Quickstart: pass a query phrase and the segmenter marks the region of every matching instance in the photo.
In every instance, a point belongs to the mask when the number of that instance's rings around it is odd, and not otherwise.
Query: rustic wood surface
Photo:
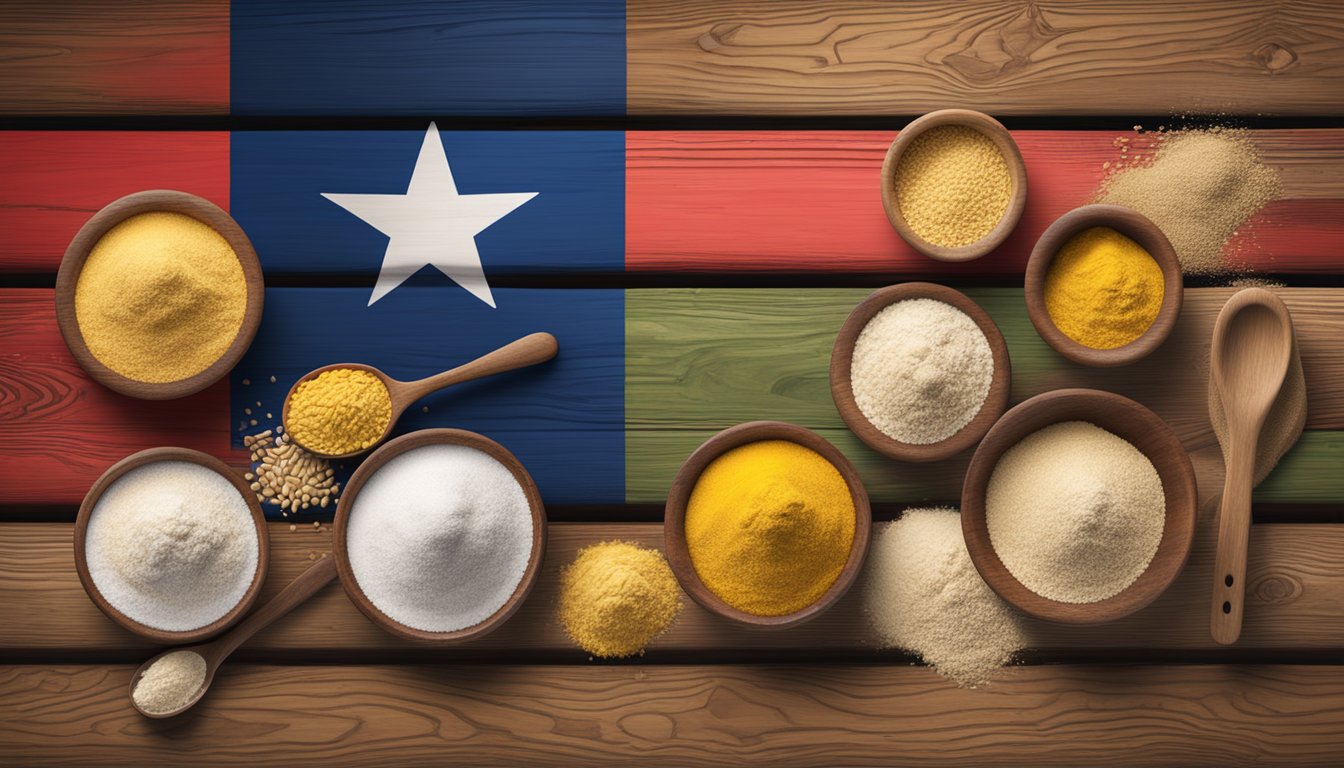
[[[640,0],[628,4],[628,110],[634,114],[915,115],[938,108],[963,107],[1004,115],[1163,114],[1194,110],[1256,114],[1339,114],[1344,102],[1338,79],[1344,63],[1344,23],[1332,2],[1243,2],[1211,4],[1187,0],[1154,5],[1137,0],[1092,4],[1045,0],[1038,2],[864,2],[825,0],[782,4],[759,0]]]
[[[229,110],[229,0],[157,0],[150,7],[133,3],[111,3],[100,0],[12,0],[0,4],[0,114],[96,115],[101,114],[226,114]]]
[[[1175,583],[1155,604],[1125,619],[1100,626],[1063,626],[1031,621],[1032,661],[1150,658],[1158,651],[1200,653],[1206,658],[1259,652],[1264,658],[1281,659],[1293,651],[1344,651],[1344,524],[1259,524],[1252,527],[1245,630],[1236,648],[1217,646],[1209,636],[1207,606],[1214,545],[1213,506],[1205,503],[1189,565]],[[560,570],[585,545],[618,538],[662,549],[663,531],[657,523],[552,523],[547,552],[535,588],[514,617],[489,636],[449,649],[409,643],[384,632],[365,618],[334,583],[236,652],[238,659],[280,662],[360,659],[367,663],[485,659],[530,663],[585,660],[586,655],[570,643],[555,619]],[[63,523],[6,523],[0,526],[0,658],[15,662],[72,661],[141,663],[156,647],[122,629],[101,614],[85,595],[74,569],[71,525]],[[905,659],[899,652],[876,652],[876,642],[861,611],[862,577],[832,611],[787,631],[760,631],[717,618],[689,600],[673,629],[653,643],[643,662],[722,660],[754,661],[769,655],[791,659]],[[271,523],[272,564],[260,600],[268,600],[332,546],[329,523],[320,528]]]
[[[222,671],[204,700],[186,716],[162,722],[142,720],[125,702],[132,666],[15,666],[0,668],[0,750],[31,766],[319,764],[325,766],[443,764],[574,765],[767,765],[771,766],[933,764],[1212,766],[1260,764],[1328,766],[1339,757],[1339,720],[1344,711],[1344,668],[1336,666],[1061,666],[1014,669],[987,691],[957,689],[925,669],[896,666],[791,665],[787,666],[372,666],[352,664],[336,666],[239,665]]]
[[[1029,170],[1027,204],[1017,228],[994,253],[967,265],[935,262],[917,253],[891,228],[880,206],[879,178],[884,156],[897,133],[893,131],[634,131],[627,133],[627,270],[716,272],[729,271],[863,272],[880,274],[891,282],[899,277],[1020,278],[1034,242],[1055,218],[1090,201],[1106,172],[1126,155],[1133,159],[1151,154],[1153,139],[1115,131],[1013,131]],[[1344,129],[1259,130],[1252,133],[1265,162],[1281,170],[1282,198],[1266,206],[1224,250],[1230,259],[1260,272],[1338,274],[1344,267],[1337,253],[1344,232]]]

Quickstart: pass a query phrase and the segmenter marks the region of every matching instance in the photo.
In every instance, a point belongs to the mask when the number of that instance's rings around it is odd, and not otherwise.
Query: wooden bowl
[[[532,589],[540,571],[547,535],[547,520],[540,493],[533,479],[519,460],[500,444],[480,434],[458,429],[437,428],[416,431],[390,441],[371,454],[358,468],[345,486],[335,513],[333,551],[336,558],[340,581],[352,602],[375,624],[392,634],[410,640],[441,645],[456,644],[484,636],[505,622],[516,612]],[[430,445],[459,445],[477,449],[503,464],[522,487],[532,513],[533,535],[528,566],[510,598],[492,615],[478,624],[451,632],[428,631],[408,626],[388,616],[371,601],[359,586],[350,563],[347,545],[347,526],[353,506],[363,486],[376,471],[392,459],[411,450]]]
[[[212,203],[195,195],[173,190],[149,190],[131,194],[112,202],[93,215],[79,231],[69,245],[60,265],[55,288],[55,302],[58,325],[67,346],[78,363],[95,381],[119,393],[142,399],[159,400],[183,397],[204,389],[217,381],[235,366],[251,344],[261,320],[264,295],[263,275],[256,252],[246,234],[230,215]],[[130,217],[147,212],[172,212],[191,216],[222,234],[239,259],[246,284],[246,308],[238,334],[222,356],[200,373],[185,379],[161,383],[144,382],[128,378],[107,367],[91,353],[82,335],[75,312],[75,291],[80,273],[92,249],[108,231]]]
[[[1183,300],[1182,271],[1174,249],[1167,238],[1157,226],[1137,211],[1123,206],[1095,204],[1077,208],[1063,215],[1049,226],[1035,244],[1026,267],[1024,293],[1030,319],[1041,337],[1054,349],[1069,360],[1086,366],[1105,367],[1125,365],[1143,358],[1162,344],[1175,326]],[[1134,240],[1152,256],[1162,270],[1164,281],[1163,303],[1152,325],[1137,339],[1123,346],[1107,350],[1088,347],[1068,337],[1055,325],[1046,307],[1044,295],[1046,276],[1056,254],[1073,236],[1086,229],[1098,226],[1109,227]]]
[[[1024,613],[1040,619],[1071,624],[1092,624],[1115,620],[1149,605],[1171,584],[1187,562],[1195,530],[1197,511],[1197,488],[1190,458],[1172,429],[1153,412],[1134,401],[1113,393],[1087,389],[1061,389],[1038,395],[1014,407],[990,431],[973,456],[964,482],[961,506],[963,533],[970,556],[981,576],[998,595]],[[1010,573],[992,546],[987,525],[985,504],[989,479],[1001,456],[1027,436],[1049,425],[1070,421],[1087,421],[1128,441],[1151,461],[1161,480],[1165,497],[1166,517],[1162,537],[1151,563],[1135,582],[1111,598],[1091,603],[1076,604],[1056,601],[1033,593]]]
[[[179,645],[200,642],[219,634],[237,622],[256,602],[267,574],[269,561],[269,540],[264,516],[255,494],[241,477],[221,460],[196,450],[172,447],[160,447],[140,451],[121,460],[106,470],[88,491],[78,512],[74,534],[75,561],[77,573],[88,596],[101,611],[116,623],[131,632],[160,644]],[[89,571],[85,542],[88,526],[95,506],[109,487],[122,476],[134,469],[150,464],[165,461],[182,461],[200,465],[228,479],[246,501],[256,527],[258,542],[257,570],[249,587],[237,605],[223,616],[208,625],[189,631],[167,631],[143,624],[127,616],[111,605],[99,590]]]
[[[928,113],[911,122],[901,131],[888,150],[881,170],[882,202],[888,220],[898,233],[911,247],[929,257],[940,261],[959,262],[974,260],[996,249],[1016,226],[1025,206],[1027,191],[1026,167],[1017,144],[1005,127],[989,115],[977,111],[962,109],[946,109]],[[949,125],[961,125],[976,129],[993,141],[1005,159],[1013,188],[1008,206],[998,224],[980,240],[966,245],[951,247],[928,242],[913,231],[901,212],[896,195],[895,176],[899,162],[906,148],[921,134],[930,129]]]
[[[887,457],[901,461],[926,462],[948,458],[972,446],[982,438],[1007,407],[1011,382],[1011,367],[1008,349],[1001,333],[992,319],[979,305],[959,291],[933,283],[911,282],[882,288],[871,294],[854,309],[842,325],[833,347],[830,368],[830,386],[833,400],[844,422],[865,444]],[[971,317],[987,338],[993,357],[993,374],[986,399],[977,415],[957,432],[940,442],[920,445],[901,442],[887,435],[870,422],[857,405],[851,385],[851,371],[854,347],[862,330],[879,311],[896,302],[915,298],[930,298],[949,304]]]
[[[818,434],[800,426],[776,421],[753,421],[725,429],[704,442],[684,461],[674,479],[665,508],[664,522],[665,552],[670,565],[685,592],[706,610],[732,621],[749,626],[778,629],[797,625],[816,617],[836,603],[849,589],[859,572],[867,555],[871,530],[871,514],[868,496],[856,469],[842,453]],[[817,452],[834,465],[847,484],[855,510],[855,531],[849,556],[835,582],[817,601],[793,613],[779,616],[762,616],[746,612],[729,605],[711,591],[701,580],[692,563],[684,531],[686,508],[695,485],[705,468],[722,454],[739,446],[765,440],[787,440]]]

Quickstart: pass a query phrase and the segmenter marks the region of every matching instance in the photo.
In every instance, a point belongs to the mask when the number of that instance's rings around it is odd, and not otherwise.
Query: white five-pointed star
[[[390,238],[378,278],[368,302],[370,306],[402,283],[426,264],[433,265],[474,296],[492,307],[496,307],[473,237],[539,193],[459,194],[435,123],[431,123],[424,138],[406,194],[358,194],[322,193],[324,197],[349,211]]]

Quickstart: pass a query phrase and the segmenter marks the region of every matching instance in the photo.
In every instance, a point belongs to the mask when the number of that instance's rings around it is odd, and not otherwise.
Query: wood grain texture
[[[128,114],[226,114],[229,110],[230,17],[228,0],[158,0],[150,6],[94,0],[13,0],[0,4],[0,114],[89,115]]]
[[[1293,1],[1206,3],[1184,0],[1156,5],[1139,0],[1086,4],[1061,0],[891,3],[826,0],[782,4],[759,0],[637,0],[628,5],[628,111],[633,114],[705,113],[734,114],[914,115],[940,108],[963,107],[999,114],[1159,114],[1204,111],[1256,114],[1338,114],[1344,101],[1337,79],[1344,68],[1344,20],[1334,3]]]
[[[1058,216],[1090,201],[1108,168],[1121,160],[1121,146],[1129,147],[1130,158],[1151,154],[1153,139],[1106,131],[1014,131],[1030,179],[1026,206],[1017,228],[994,253],[968,264],[939,263],[918,253],[895,233],[882,210],[879,180],[883,159],[896,133],[887,131],[631,132],[627,133],[626,210],[626,269],[668,271],[865,272],[896,276],[976,275],[1021,276],[1035,241]],[[1230,260],[1261,273],[1340,273],[1344,267],[1337,253],[1344,225],[1344,129],[1253,131],[1264,160],[1282,173],[1282,198],[1266,206],[1224,249]]]
[[[0,289],[0,423],[0,505],[78,504],[94,480],[113,463],[138,450],[164,445],[191,448],[227,459],[233,457],[229,445],[228,383],[223,381],[187,398],[158,402],[133,399],[99,386],[80,368],[63,343],[57,326],[52,290],[41,289]]]
[[[1214,550],[1213,506],[1205,504],[1188,566],[1168,591],[1152,605],[1120,621],[1099,626],[1067,626],[1030,622],[1032,660],[1151,658],[1159,652],[1197,652],[1207,658],[1222,653],[1344,651],[1344,524],[1268,524],[1252,526],[1245,628],[1237,646],[1229,650],[1215,644],[1209,635],[1207,605]],[[412,643],[387,634],[365,618],[335,583],[239,648],[236,659],[309,663],[322,660],[380,662],[478,660],[537,663],[583,661],[588,656],[571,645],[555,619],[560,571],[582,546],[618,538],[662,549],[664,532],[659,524],[600,524],[564,523],[550,525],[548,546],[536,586],[513,618],[489,635],[449,649]],[[69,523],[6,523],[0,526],[0,660],[142,662],[155,650],[150,643],[125,631],[101,614],[85,594],[76,575]],[[654,642],[642,661],[657,663],[713,658],[724,661],[778,658],[888,660],[907,659],[899,652],[879,652],[861,609],[862,577],[830,611],[787,631],[769,632],[744,627],[715,616],[688,599],[674,628]],[[259,604],[263,604],[331,547],[331,529],[273,523],[269,526],[272,562]]]
[[[229,134],[225,132],[65,131],[0,131],[0,229],[6,236],[0,240],[0,272],[55,273],[68,244],[82,226],[97,210],[122,196],[146,189],[175,189],[199,195],[226,210],[230,209]]]
[[[264,763],[333,766],[472,765],[769,765],[921,765],[1122,766],[1330,765],[1344,748],[1344,668],[1336,666],[1055,666],[1013,670],[1000,682],[985,690],[958,689],[924,669],[898,666],[677,666],[657,667],[305,666],[240,665],[223,670],[206,698],[191,712],[169,721],[147,721],[130,709],[125,692],[133,667],[0,667],[0,751],[26,766],[249,766]]]
[[[649,289],[628,291],[626,314],[626,491],[629,502],[661,502],[681,460],[713,432],[742,421],[770,418],[793,422],[817,430],[843,450],[857,466],[875,502],[955,501],[968,455],[923,468],[883,460],[845,429],[830,395],[826,366],[836,334],[849,311],[870,292],[864,289]],[[966,292],[994,317],[1008,344],[1013,370],[1012,403],[1060,387],[1085,387],[1117,392],[1150,407],[1172,426],[1193,457],[1203,498],[1222,487],[1222,458],[1207,415],[1207,351],[1215,316],[1234,288],[1187,289],[1181,317],[1167,343],[1142,361],[1119,369],[1093,369],[1067,363],[1049,348],[1030,325],[1020,289],[971,289]],[[1278,289],[1294,316],[1308,387],[1308,429],[1337,430],[1344,428],[1344,350],[1338,332],[1344,297],[1330,289]],[[1258,501],[1272,501],[1274,492],[1333,501],[1344,489],[1334,472],[1293,472],[1294,484],[1267,482],[1257,494]],[[1283,461],[1286,466],[1317,450],[1333,453],[1340,445],[1333,437],[1310,435]]]

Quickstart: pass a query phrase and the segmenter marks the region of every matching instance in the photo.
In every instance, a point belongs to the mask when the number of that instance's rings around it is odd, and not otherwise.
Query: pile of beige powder
[[[1156,133],[1155,151],[1150,156],[1122,154],[1122,163],[1104,180],[1094,202],[1129,206],[1154,222],[1168,237],[1186,274],[1212,276],[1242,271],[1235,254],[1224,253],[1228,243],[1255,213],[1282,193],[1277,169],[1263,163],[1249,131],[1222,127],[1199,130],[1184,130]]]
[[[952,508],[908,509],[899,520],[886,524],[874,533],[865,572],[863,606],[882,647],[902,648],[916,654],[935,671],[962,686],[984,685],[1028,643],[1022,618],[985,583],[974,566],[965,545],[959,513]]]

